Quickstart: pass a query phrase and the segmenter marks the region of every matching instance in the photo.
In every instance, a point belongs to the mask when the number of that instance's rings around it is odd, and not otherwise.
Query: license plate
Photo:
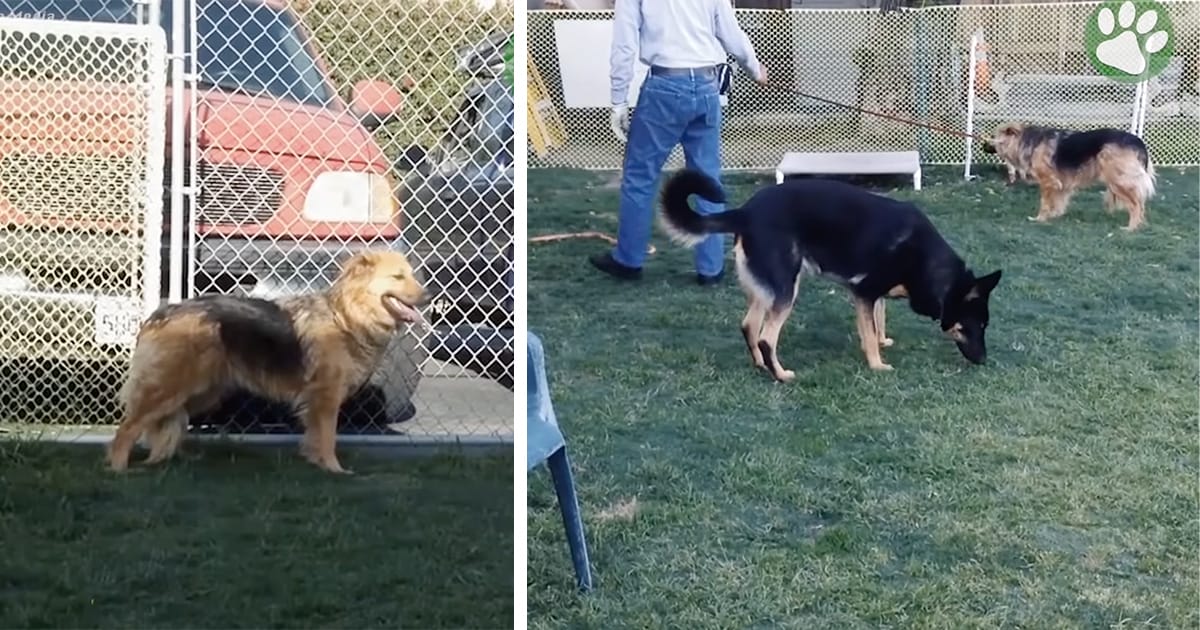
[[[136,338],[142,319],[142,306],[139,301],[128,298],[102,296],[96,298],[94,308],[94,339],[97,344],[133,345]]]

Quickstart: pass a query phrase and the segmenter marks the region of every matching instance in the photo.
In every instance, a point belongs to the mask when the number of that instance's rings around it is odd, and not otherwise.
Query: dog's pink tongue
[[[399,299],[393,296],[386,296],[385,298],[393,311],[393,313],[403,320],[410,323],[415,323],[422,320],[420,313],[413,308],[409,306]]]

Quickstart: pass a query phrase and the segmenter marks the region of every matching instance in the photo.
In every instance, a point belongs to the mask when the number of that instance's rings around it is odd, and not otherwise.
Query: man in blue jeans
[[[659,177],[673,147],[682,143],[688,168],[699,170],[719,181],[721,109],[718,91],[718,69],[730,54],[758,83],[767,83],[767,75],[744,32],[740,28],[729,0],[616,0],[610,64],[613,133],[624,143],[628,134],[622,177],[617,244],[610,252],[592,257],[589,262],[604,272],[621,279],[638,279],[649,244]],[[702,285],[716,284],[723,277],[724,235],[711,235],[695,248],[696,280]],[[635,53],[651,69],[639,91],[635,114],[629,119],[627,96],[633,75]],[[722,206],[697,199],[697,211],[707,214],[722,211]]]

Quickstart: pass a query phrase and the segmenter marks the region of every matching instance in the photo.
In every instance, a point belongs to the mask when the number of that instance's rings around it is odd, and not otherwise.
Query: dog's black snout
[[[962,353],[969,362],[975,365],[981,365],[986,362],[987,354],[985,349],[972,348],[964,348]]]
[[[996,150],[994,144],[988,141],[984,141],[981,146],[983,152],[990,154],[995,154]]]

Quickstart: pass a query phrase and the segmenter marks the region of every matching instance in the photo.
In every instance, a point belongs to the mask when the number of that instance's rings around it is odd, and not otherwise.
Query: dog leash
[[[613,245],[617,244],[616,239],[610,235],[595,231],[584,231],[584,232],[550,234],[528,238],[528,242],[532,243],[539,242],[550,242],[578,238],[598,238],[607,242]],[[647,253],[652,254],[656,253],[656,249],[652,243],[648,248]]]
[[[984,142],[986,138],[958,130],[922,122],[846,104],[803,92],[797,89],[784,86],[769,81],[765,86],[769,88],[836,106],[914,126],[928,129],[960,137],[969,138]],[[551,242],[576,238],[598,238],[615,245],[616,239],[604,233],[593,231],[552,234],[528,238],[529,243]],[[652,243],[648,249],[648,254],[654,254],[656,250]]]
[[[766,87],[828,104],[895,121],[910,125],[929,129],[965,138],[970,138],[985,142],[987,138],[957,130],[912,120],[843,103],[799,91],[798,89],[783,86],[773,82],[767,82]]]

